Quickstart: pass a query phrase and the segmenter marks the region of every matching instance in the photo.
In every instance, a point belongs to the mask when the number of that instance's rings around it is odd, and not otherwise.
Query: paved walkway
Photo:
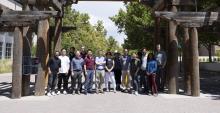
[[[86,95],[60,95],[52,97],[43,96],[37,97],[33,96],[23,97],[20,99],[11,99],[6,96],[8,95],[0,92],[0,113],[220,113],[220,95],[203,94],[199,97],[192,97],[181,95],[175,95],[161,94],[157,97],[142,95],[137,96],[118,92],[116,93],[110,92],[103,94],[98,95],[96,94],[90,95],[84,96]],[[11,74],[0,75],[0,83],[10,83],[11,79]],[[5,88],[10,88],[10,84],[7,86],[0,85],[0,91]]]

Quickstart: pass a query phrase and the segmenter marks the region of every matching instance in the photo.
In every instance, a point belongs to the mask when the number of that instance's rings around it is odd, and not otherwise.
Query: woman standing
[[[158,94],[157,87],[155,79],[156,79],[157,66],[157,62],[154,57],[154,54],[152,53],[151,52],[148,56],[148,61],[146,69],[146,74],[149,80],[152,93],[152,95],[157,96]]]
[[[110,89],[108,86],[109,86],[109,79],[113,85],[114,93],[116,93],[116,86],[114,72],[113,71],[115,64],[114,60],[113,60],[111,52],[107,52],[106,55],[106,64],[105,68],[106,72],[105,77],[105,83],[106,91],[108,91],[109,93]]]

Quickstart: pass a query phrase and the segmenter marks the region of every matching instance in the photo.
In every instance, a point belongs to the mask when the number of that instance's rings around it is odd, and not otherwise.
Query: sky
[[[125,9],[123,2],[80,2],[79,0],[78,4],[75,4],[71,7],[82,13],[88,13],[90,17],[90,23],[93,25],[95,25],[98,20],[102,20],[105,28],[107,31],[107,36],[113,36],[121,45],[124,41],[124,37],[125,38],[127,37],[122,33],[118,33],[118,29],[115,25],[115,24],[108,18],[117,14],[120,8]]]

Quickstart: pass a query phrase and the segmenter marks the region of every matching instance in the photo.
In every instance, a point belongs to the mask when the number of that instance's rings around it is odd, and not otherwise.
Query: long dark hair
[[[147,61],[155,60],[155,57],[153,53],[149,53],[148,56]],[[150,55],[152,58],[150,60]]]

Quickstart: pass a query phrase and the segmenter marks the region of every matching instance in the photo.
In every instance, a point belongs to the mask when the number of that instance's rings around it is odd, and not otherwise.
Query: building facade
[[[12,32],[0,32],[0,59],[11,59],[13,55],[13,41],[14,33]],[[12,10],[22,10],[22,8],[20,4],[13,0],[0,0],[0,5],[8,8]]]

